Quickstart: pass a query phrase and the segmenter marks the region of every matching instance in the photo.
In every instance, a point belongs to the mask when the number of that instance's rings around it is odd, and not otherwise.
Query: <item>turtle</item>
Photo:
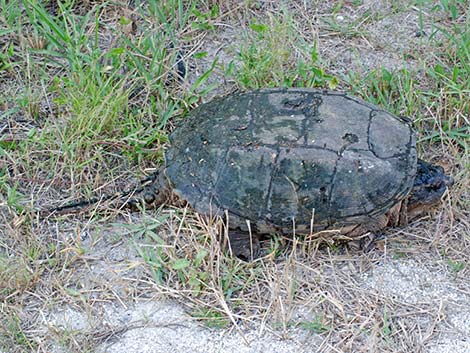
[[[205,215],[221,215],[226,219],[232,251],[242,259],[253,258],[253,239],[267,234],[304,235],[331,230],[349,239],[359,238],[366,234],[374,234],[386,227],[406,224],[408,220],[422,214],[438,204],[445,192],[453,183],[453,179],[445,173],[442,167],[417,159],[416,134],[410,119],[397,116],[355,97],[342,92],[303,88],[272,88],[233,93],[202,104],[188,113],[180,125],[169,136],[169,146],[165,153],[165,165],[152,176],[148,185],[139,190],[145,203],[161,205],[175,198],[190,205],[196,212]]]

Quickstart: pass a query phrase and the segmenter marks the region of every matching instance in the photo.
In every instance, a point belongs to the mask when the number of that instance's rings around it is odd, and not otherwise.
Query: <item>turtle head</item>
[[[453,178],[445,174],[443,168],[418,159],[417,171],[414,183],[409,196],[407,208],[409,217],[413,218],[422,214],[438,204],[446,190],[452,186],[454,182]]]

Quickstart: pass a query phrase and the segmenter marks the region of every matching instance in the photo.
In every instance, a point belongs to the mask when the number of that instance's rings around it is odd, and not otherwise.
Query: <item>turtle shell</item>
[[[166,175],[176,194],[202,214],[228,213],[231,225],[246,228],[246,220],[258,231],[274,231],[291,232],[294,225],[298,231],[310,229],[312,224],[318,229],[365,223],[385,213],[408,194],[413,184],[417,162],[415,134],[409,121],[391,114],[377,107],[343,93],[304,89],[265,89],[223,97],[202,105],[190,112],[182,124],[170,136],[171,145],[166,153]]]

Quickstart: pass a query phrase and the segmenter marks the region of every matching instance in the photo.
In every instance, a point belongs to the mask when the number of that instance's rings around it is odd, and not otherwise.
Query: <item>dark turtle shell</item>
[[[231,225],[246,228],[246,220],[250,221],[252,228],[261,231],[276,231],[291,232],[294,225],[297,231],[310,230],[312,219],[316,229],[365,223],[385,213],[409,193],[415,176],[417,161],[414,132],[409,121],[391,114],[377,107],[343,93],[304,89],[267,89],[238,94],[234,94],[203,104],[191,112],[182,125],[170,135],[171,145],[166,154],[166,175],[176,194],[203,214],[228,212]]]

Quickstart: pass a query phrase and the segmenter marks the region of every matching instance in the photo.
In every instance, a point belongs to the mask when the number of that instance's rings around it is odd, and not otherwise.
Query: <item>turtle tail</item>
[[[119,192],[111,195],[104,195],[100,197],[94,197],[69,203],[65,205],[47,209],[41,210],[39,212],[40,217],[43,218],[70,213],[77,213],[93,205],[97,205],[101,203],[111,204],[118,208],[137,208],[137,205],[143,203],[148,205],[163,202],[162,197],[159,197],[166,185],[160,185],[162,179],[160,174],[164,174],[159,170],[158,171],[140,181],[139,185],[123,192]]]

